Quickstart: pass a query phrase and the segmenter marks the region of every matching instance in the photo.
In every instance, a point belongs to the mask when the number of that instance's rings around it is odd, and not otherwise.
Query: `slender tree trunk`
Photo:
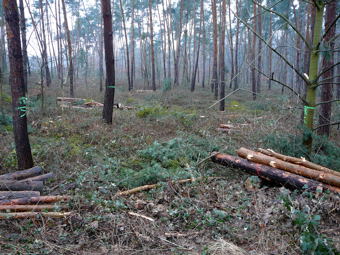
[[[325,24],[325,30],[326,32],[329,28],[329,32],[325,35],[324,40],[325,44],[329,46],[329,55],[323,58],[323,70],[326,70],[331,67],[334,63],[334,58],[333,54],[334,48],[334,40],[331,40],[335,37],[336,27],[336,23],[334,26],[330,27],[335,19],[336,17],[336,0],[327,5],[326,9]],[[330,124],[332,104],[330,103],[321,104],[319,118],[319,125],[323,127],[318,129],[318,135],[324,135],[329,137],[330,133]],[[335,72],[331,69],[323,74],[323,79],[325,80],[325,84],[321,85],[321,102],[326,102],[332,100],[332,90],[333,76]]]
[[[225,94],[225,63],[224,59],[225,51],[225,39],[226,19],[226,0],[222,0],[221,24],[220,27],[221,27],[220,42],[220,59],[219,57],[220,63],[220,90],[220,101],[219,110],[224,112],[225,108],[225,98],[224,100]],[[229,6],[229,12],[230,10],[230,4]]]
[[[114,63],[113,44],[112,21],[111,4],[110,0],[101,0],[102,15],[104,27],[104,44],[105,52],[106,74],[106,82],[104,103],[103,112],[103,118],[107,124],[112,124],[112,119],[114,99],[115,87],[115,72]]]
[[[180,48],[181,43],[182,25],[183,14],[184,4],[184,0],[181,0],[180,5],[180,11],[179,24],[177,30],[177,44],[175,57],[174,62],[174,86],[178,86],[179,78],[179,66],[180,52],[181,46]]]
[[[122,4],[122,0],[119,0],[120,4],[120,8],[122,17],[123,27],[125,40],[126,52],[126,53],[127,72],[128,86],[128,90],[130,91],[132,90],[131,83],[130,66],[130,61],[129,46],[127,34],[127,31],[126,26],[125,17]]]
[[[323,18],[324,8],[324,2],[321,0],[315,0],[315,3],[313,3],[315,10],[315,21],[313,27],[313,39],[312,50],[310,54],[309,76],[309,80],[312,82],[307,86],[307,91],[306,100],[308,104],[304,109],[304,124],[307,129],[309,129],[311,133],[313,130],[314,114],[315,110],[316,96],[316,89],[318,72],[319,62],[319,54],[320,56],[319,48],[320,44],[319,43],[321,35]],[[304,144],[307,148],[310,153],[312,149],[312,138],[311,134],[306,134],[304,138]]]
[[[233,80],[235,74],[234,57],[234,51],[233,40],[231,18],[231,1],[229,1],[228,9],[229,25],[229,43],[231,58],[231,77],[230,81],[229,88],[232,88]]]
[[[152,10],[152,4],[153,0],[149,0],[149,10],[150,34],[150,38],[151,52],[151,56],[152,74],[152,88],[155,92],[156,88],[156,84],[155,77],[156,76],[155,71],[155,60],[154,45],[154,41],[153,36],[154,38],[153,31],[153,27]]]
[[[272,50],[269,48],[272,48],[272,30],[272,15],[273,14],[269,13],[269,35],[270,39],[269,39],[268,58],[269,64],[268,62],[269,71],[268,71],[271,78],[273,76],[272,67]],[[272,86],[271,80],[272,79],[268,79],[268,90],[271,90],[271,84]]]
[[[47,45],[46,41],[45,22],[45,15],[43,7],[43,1],[41,0],[39,0],[40,5],[41,19],[42,37],[42,47],[43,45],[42,54],[43,52],[42,59],[45,71],[46,81],[46,85],[49,87],[51,84],[51,78],[49,66],[48,62]]]
[[[33,162],[27,128],[26,106],[25,93],[23,85],[24,83],[23,60],[21,46],[18,8],[16,1],[10,0],[3,0],[3,6],[6,24],[9,57],[10,63],[10,82],[12,98],[13,124],[13,129],[19,170],[20,169],[27,169],[33,167]]]
[[[172,83],[171,82],[171,41],[170,30],[169,19],[171,18],[167,17],[170,15],[168,11],[165,11],[164,2],[164,0],[162,0],[162,7],[163,15],[165,16],[165,20],[167,36],[168,57],[167,58],[168,62],[167,60],[168,69],[167,72],[168,78],[168,82]]]
[[[202,54],[203,58],[202,69],[202,88],[206,87],[205,86],[206,74],[206,34],[205,25],[204,8],[204,0],[201,0],[200,9],[201,7],[202,17],[202,40],[203,38],[202,45]]]
[[[27,51],[26,32],[26,21],[24,11],[24,7],[23,0],[19,0],[20,16],[20,26],[22,42],[23,63],[24,81],[24,89],[26,94],[27,92],[27,76],[28,76],[27,72],[28,60]]]
[[[238,89],[239,85],[238,84],[238,71],[239,73],[238,66],[238,61],[239,55],[238,57],[239,49],[239,37],[240,23],[239,19],[237,19],[236,28],[236,35],[235,52],[235,69],[234,86],[234,90]],[[238,0],[236,0],[236,15],[239,16],[239,4]]]
[[[255,68],[256,64],[255,54],[256,50],[256,36],[254,33],[252,39],[253,39],[252,43],[251,56],[252,63],[251,74],[253,98],[253,100],[256,100],[256,93],[257,89],[256,78],[256,72]],[[254,30],[256,33],[257,29],[257,21],[256,23],[257,17],[257,10],[256,5],[257,4],[253,3],[253,13],[254,17],[253,22]]]
[[[218,49],[217,46],[218,35],[217,22],[217,15],[216,4],[216,0],[211,0],[212,9],[213,29],[213,62],[212,79],[211,81],[212,87],[214,90],[214,94],[216,101],[218,98],[218,81],[217,58]]]
[[[67,38],[68,53],[69,61],[69,69],[68,74],[70,81],[70,96],[73,97],[74,97],[74,86],[73,81],[74,69],[73,64],[72,47],[70,31],[69,29],[67,15],[66,9],[65,0],[61,0],[62,4],[63,11],[64,17],[64,26]]]
[[[103,79],[104,75],[103,60],[103,49],[104,45],[103,36],[103,20],[102,18],[100,23],[99,40],[99,89],[101,93],[103,90]]]
[[[135,88],[134,87],[135,73],[135,31],[134,27],[135,19],[135,0],[131,0],[132,9],[131,12],[132,12],[131,17],[131,42],[130,40],[131,46],[131,72],[130,70],[131,78],[130,76],[131,89]]]
[[[262,41],[260,40],[258,40],[258,50],[257,65],[257,69],[261,71],[262,69],[262,52],[261,54],[262,48]],[[258,29],[257,31],[260,36],[262,37],[262,16],[261,11],[262,11],[259,7],[258,10],[258,18],[257,16]],[[261,93],[261,76],[260,72],[257,72],[257,79],[256,83],[257,87],[256,89],[257,93]]]

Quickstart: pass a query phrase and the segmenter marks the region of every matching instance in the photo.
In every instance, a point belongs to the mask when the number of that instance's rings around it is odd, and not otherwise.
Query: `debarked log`
[[[72,197],[68,196],[36,196],[38,197],[21,198],[9,200],[2,200],[0,201],[0,205],[26,205],[30,204],[47,203],[52,203],[62,201],[66,201],[70,199]]]
[[[3,200],[7,200],[20,198],[29,197],[35,197],[40,196],[40,192],[38,191],[0,191],[0,201]]]
[[[71,212],[19,212],[17,213],[0,213],[0,219],[5,219],[3,220],[10,219],[17,219],[30,218],[34,218],[38,216],[41,216],[53,218],[63,218],[71,215]]]
[[[338,176],[312,169],[299,165],[294,164],[272,157],[266,155],[259,152],[256,152],[245,148],[241,148],[237,150],[237,154],[241,157],[257,163],[263,164],[269,166],[290,172],[299,175],[312,179],[338,187],[340,187],[340,177]]]
[[[340,172],[330,169],[325,167],[306,160],[305,158],[298,158],[285,155],[278,153],[270,149],[263,149],[259,148],[258,151],[268,156],[271,156],[282,160],[288,162],[295,164],[301,165],[306,167],[309,168],[339,176],[340,178]]]
[[[1,175],[0,176],[0,181],[3,180],[20,180],[36,176],[40,175],[42,172],[42,168],[38,166],[20,171],[13,172]]]
[[[43,181],[18,181],[0,180],[0,190],[11,191],[42,191],[43,189]]]
[[[243,169],[250,174],[259,176],[261,178],[274,183],[285,186],[289,188],[298,189],[305,189],[310,190],[325,189],[336,192],[340,193],[340,189],[336,187],[329,185],[310,179],[288,172],[268,166],[252,162],[242,158],[233,156],[226,154],[217,153],[212,157],[212,161],[221,165],[234,167]]]
[[[33,177],[28,178],[20,181],[20,182],[29,181],[46,181],[46,180],[51,178],[53,177],[53,173],[49,173],[41,175],[40,175]]]
[[[0,211],[40,211],[51,210],[62,209],[66,209],[66,206],[64,205],[49,204],[45,204],[41,205],[40,204],[36,205],[0,205]]]

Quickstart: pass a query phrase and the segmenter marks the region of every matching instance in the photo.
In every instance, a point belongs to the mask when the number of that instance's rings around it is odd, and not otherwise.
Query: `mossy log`
[[[276,152],[270,149],[263,149],[259,148],[258,151],[268,156],[274,157],[284,161],[299,165],[305,166],[305,167],[332,174],[340,177],[340,172],[336,171],[314,163],[306,160],[307,159],[302,158],[298,158],[284,155]]]
[[[247,160],[239,157],[236,157],[226,154],[217,153],[211,157],[213,162],[226,166],[238,168],[244,170],[250,174],[259,176],[261,178],[274,183],[285,186],[289,188],[298,189],[304,189],[311,190],[324,189],[329,190],[340,193],[340,188],[329,185],[324,184],[315,180],[310,179],[288,172],[268,166],[253,162]]]
[[[272,157],[266,155],[259,152],[252,151],[245,148],[241,148],[236,152],[241,157],[247,159],[254,162],[266,165],[283,170],[299,175],[312,179],[338,187],[340,187],[340,177],[335,175],[308,168],[303,166],[294,164]]]

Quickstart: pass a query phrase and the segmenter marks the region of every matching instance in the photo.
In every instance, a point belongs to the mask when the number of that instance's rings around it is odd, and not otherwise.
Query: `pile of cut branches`
[[[335,171],[308,161],[303,158],[296,158],[277,153],[269,149],[258,149],[256,152],[245,148],[241,148],[237,150],[238,158],[227,154],[215,153],[212,157],[212,161],[222,165],[240,168],[253,175],[256,175],[265,180],[279,184],[291,188],[313,190],[328,190],[340,193],[340,172]]]
[[[41,167],[37,166],[32,168],[20,171],[0,175],[0,219],[27,218],[35,217],[38,215],[42,215],[52,217],[63,217],[69,215],[69,212],[61,212],[60,209],[66,209],[66,205],[56,204],[56,202],[65,201],[70,198],[67,196],[42,196],[41,193],[44,187],[44,181],[45,181],[53,177],[52,173],[43,174]]]

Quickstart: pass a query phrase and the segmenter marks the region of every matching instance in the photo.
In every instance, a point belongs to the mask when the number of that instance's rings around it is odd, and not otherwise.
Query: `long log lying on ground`
[[[38,211],[60,209],[66,209],[66,206],[64,205],[46,204],[42,205],[38,204],[40,205],[0,205],[0,211]]]
[[[53,173],[47,173],[47,174],[35,176],[36,177],[31,177],[20,181],[20,182],[27,181],[46,181],[46,180],[51,178],[53,177]]]
[[[0,191],[0,201],[3,200],[7,200],[20,198],[29,197],[35,197],[40,196],[40,192],[38,191]]]
[[[76,98],[62,97],[57,97],[57,101],[73,102],[81,101],[85,101],[85,99],[80,98]]]
[[[283,161],[279,159],[272,157],[266,155],[261,153],[246,149],[247,148],[241,148],[236,152],[240,157],[245,158],[251,161],[262,164],[290,172],[299,175],[319,181],[325,183],[329,184],[333,186],[340,187],[340,177],[327,173],[322,172],[302,166]]]
[[[310,179],[288,172],[268,166],[252,162],[242,158],[229,155],[225,154],[218,153],[212,156],[212,161],[221,165],[235,167],[240,168],[253,175],[256,175],[266,180],[291,188],[300,189],[304,189],[306,186],[308,190],[325,189],[340,193],[340,188],[335,187]]]
[[[71,215],[71,212],[21,212],[17,213],[0,213],[0,219],[15,219],[30,218],[34,218],[41,215],[42,216],[53,218],[63,218]]]
[[[306,160],[307,159],[302,158],[298,158],[284,155],[276,152],[270,149],[263,149],[259,148],[258,151],[268,156],[271,156],[282,160],[288,162],[295,164],[301,165],[306,167],[309,168],[339,176],[340,178],[340,172],[336,171],[314,163]]]
[[[62,201],[66,201],[70,199],[72,197],[68,196],[37,196],[39,197],[21,198],[9,200],[4,200],[0,201],[0,205],[26,205],[30,204],[47,203],[52,203]]]
[[[5,179],[10,179],[19,180],[28,178],[39,175],[42,173],[42,168],[38,166],[28,169],[5,174],[4,175],[0,175],[0,181]]]
[[[42,191],[43,187],[43,181],[11,181],[5,180],[7,181],[0,181],[0,190],[17,191]]]

